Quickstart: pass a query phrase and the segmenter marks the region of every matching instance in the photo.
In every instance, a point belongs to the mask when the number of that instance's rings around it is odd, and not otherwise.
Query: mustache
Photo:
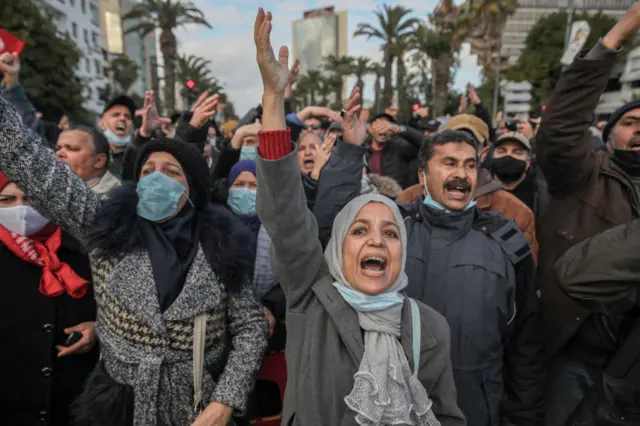
[[[471,185],[467,180],[463,179],[453,179],[443,184],[443,188],[446,190],[458,188],[461,188],[466,192],[471,190]]]

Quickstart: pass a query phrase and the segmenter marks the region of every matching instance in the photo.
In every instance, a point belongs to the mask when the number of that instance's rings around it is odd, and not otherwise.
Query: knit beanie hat
[[[232,168],[229,175],[228,180],[228,184],[230,187],[233,183],[241,173],[246,171],[251,173],[255,176],[257,176],[256,167],[256,160],[243,160],[236,163]]]
[[[603,130],[602,137],[603,141],[606,143],[608,140],[610,132],[623,115],[632,110],[640,107],[640,100],[634,100],[624,105],[613,112]]]
[[[190,198],[193,202],[196,209],[200,210],[204,208],[211,198],[212,186],[209,173],[209,169],[201,151],[195,145],[177,141],[166,137],[160,137],[152,140],[143,145],[139,150],[136,160],[134,170],[134,178],[136,182],[139,180],[142,167],[152,153],[157,152],[165,152],[170,154],[177,159],[186,175],[190,188]]]
[[[469,131],[479,144],[485,144],[489,138],[489,130],[487,124],[481,119],[474,115],[466,114],[460,114],[451,118],[445,125],[440,128],[440,130],[465,130]]]

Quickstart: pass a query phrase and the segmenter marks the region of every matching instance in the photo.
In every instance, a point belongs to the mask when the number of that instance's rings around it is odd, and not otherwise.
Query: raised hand
[[[313,169],[311,173],[311,177],[315,180],[319,180],[321,171],[324,166],[330,158],[337,139],[336,133],[328,136],[318,148],[316,152],[315,162]]]
[[[206,124],[216,113],[219,100],[219,96],[216,92],[216,94],[210,96],[199,102],[198,107],[194,110],[192,118],[190,121],[190,125],[196,128],[200,128]],[[207,94],[209,92],[204,92]]]
[[[271,12],[265,13],[264,9],[260,8],[257,15],[254,27],[254,38],[256,46],[257,56],[257,60],[263,81],[264,95],[278,95],[283,96],[289,82],[288,58],[289,54],[286,46],[280,47],[277,60],[270,41],[270,35],[272,28],[272,16]]]
[[[144,101],[144,105],[140,114],[142,117],[142,124],[140,130],[140,134],[144,137],[150,137],[153,131],[163,125],[172,123],[171,122],[170,118],[164,118],[159,116],[155,100],[155,95],[153,91],[146,91]]]
[[[194,103],[191,107],[191,112],[195,112],[195,111],[205,100],[209,96],[209,92],[210,91],[206,90],[200,94]]]
[[[468,83],[467,88],[467,94],[472,104],[477,105],[481,104],[482,102],[475,89],[471,84],[472,83]]]
[[[355,145],[362,145],[366,138],[366,121],[369,113],[357,114],[362,109],[360,88],[357,85],[353,87],[350,96],[343,108],[346,112],[342,122],[342,126],[344,134],[342,139],[347,143]]]
[[[467,110],[467,100],[465,95],[461,95],[460,100],[459,108],[458,110],[458,114],[465,114]]]
[[[18,84],[20,68],[20,63],[18,54],[14,53],[4,52],[0,57],[0,70],[4,75],[4,80],[8,89]]]
[[[338,112],[334,111],[327,107],[315,106],[309,106],[304,108],[298,113],[297,112],[297,117],[302,121],[307,119],[313,117],[317,118],[324,117],[330,120],[330,121],[341,122],[342,118]]]

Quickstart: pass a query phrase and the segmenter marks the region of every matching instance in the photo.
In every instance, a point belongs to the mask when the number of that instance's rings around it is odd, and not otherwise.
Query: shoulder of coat
[[[504,215],[498,212],[481,212],[474,223],[473,228],[481,232],[496,242],[507,255],[512,263],[515,265],[531,254],[531,249],[524,235],[516,223],[512,220],[507,219]]]

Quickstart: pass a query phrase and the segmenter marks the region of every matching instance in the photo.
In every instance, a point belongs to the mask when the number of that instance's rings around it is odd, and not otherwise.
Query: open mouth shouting
[[[114,129],[114,133],[118,136],[126,136],[127,132],[127,127],[125,123],[124,122],[121,122],[117,123]]]
[[[387,269],[387,265],[388,261],[386,257],[382,256],[372,256],[367,255],[361,260],[360,265],[361,270],[362,274],[373,278],[377,278],[381,277],[385,275]]]
[[[466,199],[469,195],[471,191],[471,185],[465,180],[458,179],[454,179],[444,184],[445,193],[447,197],[451,200],[462,201]]]

